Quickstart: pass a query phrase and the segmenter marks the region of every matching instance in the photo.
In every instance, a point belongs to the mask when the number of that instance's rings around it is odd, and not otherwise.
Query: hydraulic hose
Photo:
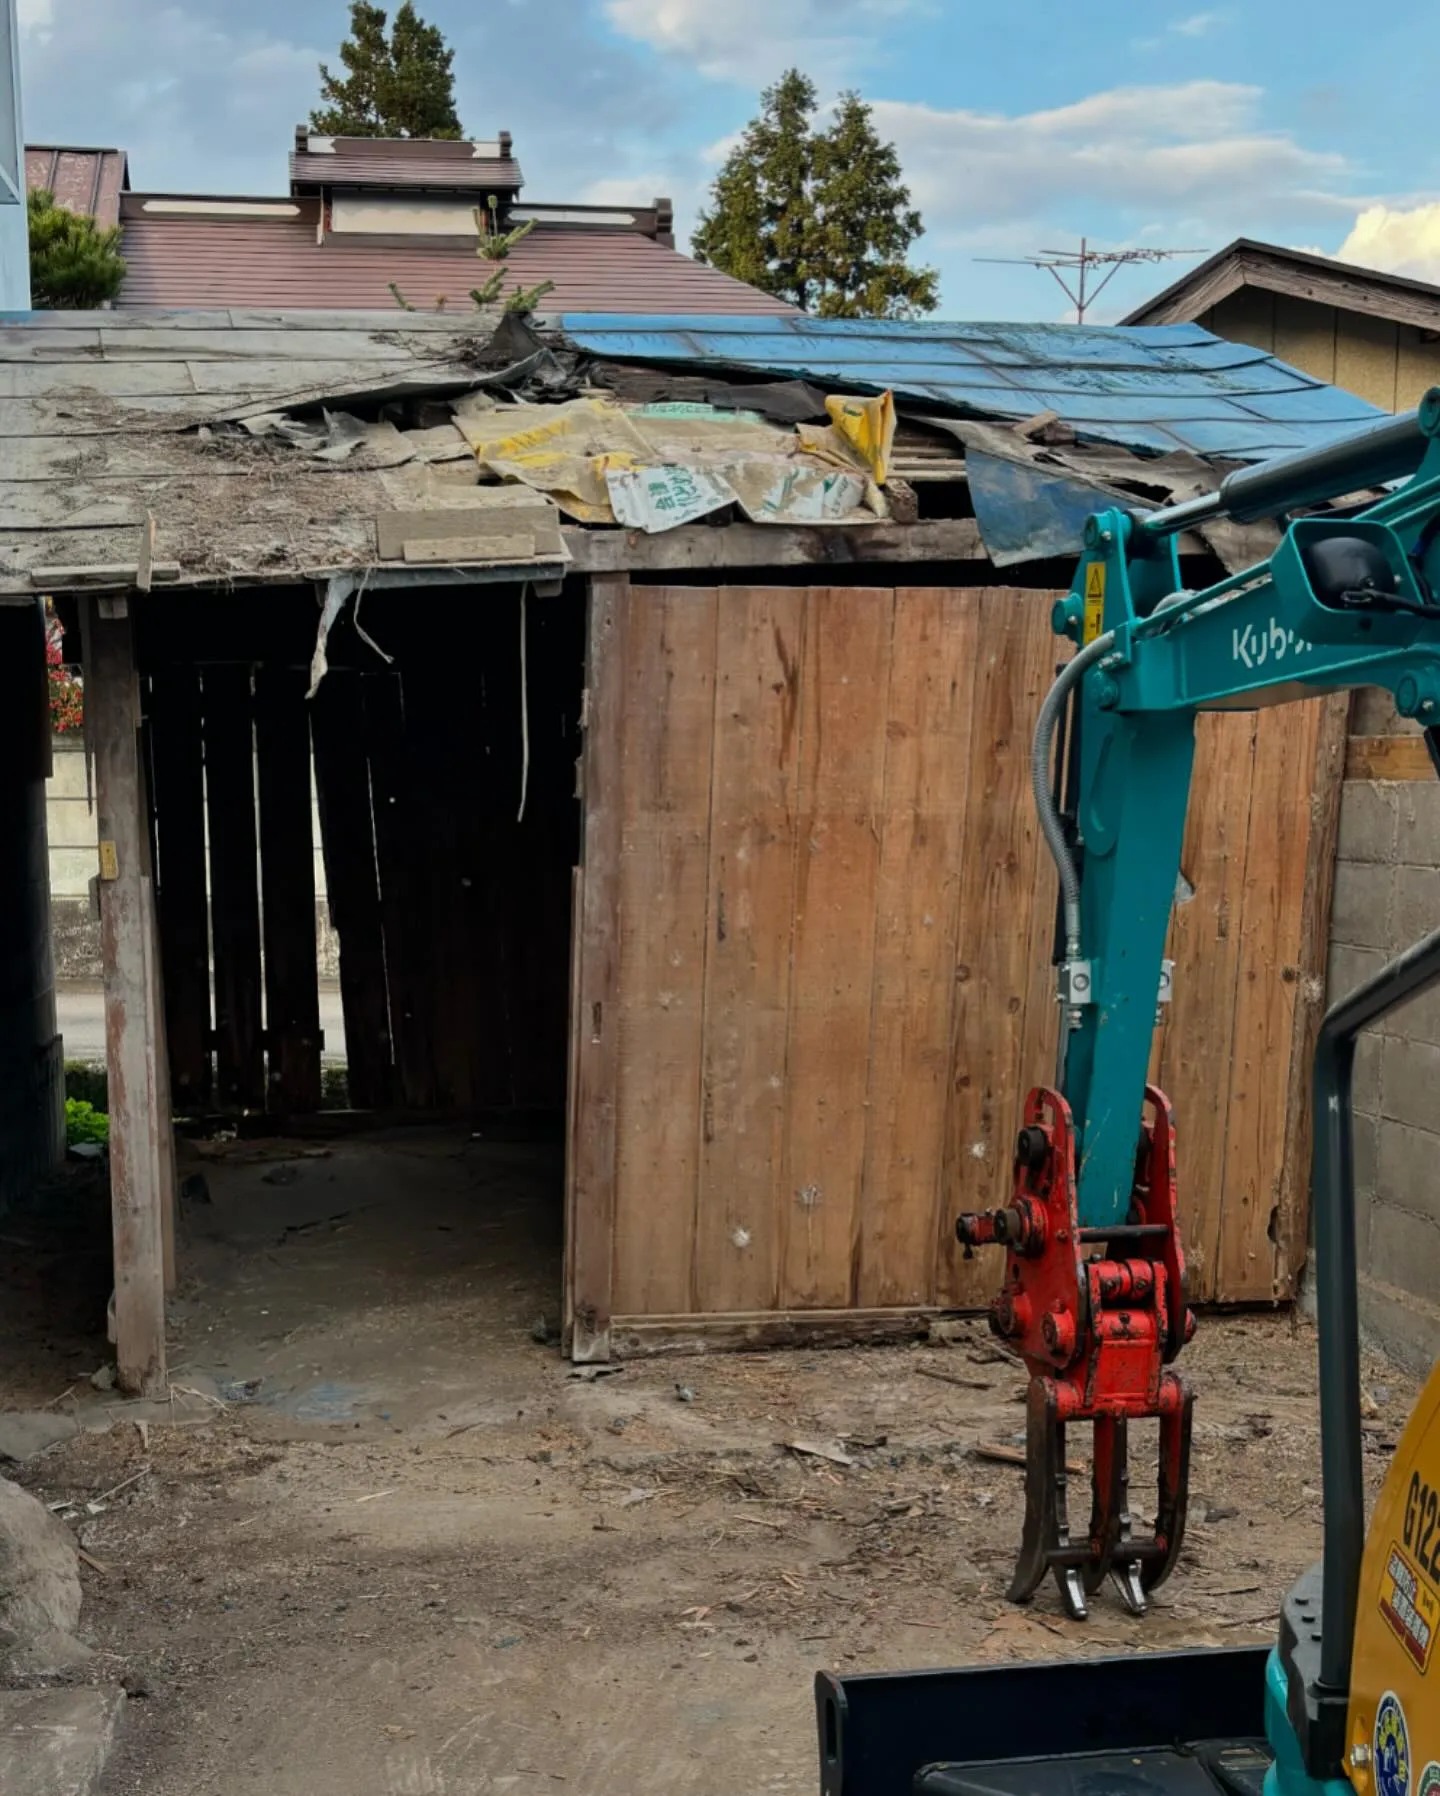
[[[1042,704],[1034,734],[1031,759],[1032,787],[1042,832],[1057,867],[1061,890],[1067,959],[1079,959],[1081,949],[1080,880],[1051,789],[1050,762],[1056,728],[1071,691],[1088,670],[1114,647],[1114,631],[1106,632],[1084,647],[1063,667]]]

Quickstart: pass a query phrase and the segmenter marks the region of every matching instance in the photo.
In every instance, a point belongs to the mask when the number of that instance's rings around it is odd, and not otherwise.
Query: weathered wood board
[[[999,1272],[990,1256],[964,1262],[953,1242],[956,1211],[1004,1201],[1011,1140],[1027,1088],[1053,1080],[1055,1019],[1050,970],[1056,885],[1029,799],[1028,756],[1033,718],[1063,650],[1049,631],[1050,595],[1025,589],[629,588],[607,593],[626,669],[606,690],[624,708],[623,749],[607,766],[620,865],[604,864],[591,927],[608,909],[618,953],[606,1004],[618,1006],[612,1121],[591,1129],[582,1079],[573,1136],[604,1156],[587,1173],[611,1223],[572,1231],[572,1284],[593,1288],[601,1259],[615,1328],[643,1322],[662,1335],[681,1318],[898,1312],[983,1302]],[[1311,1024],[1296,999],[1316,979],[1315,856],[1325,854],[1315,790],[1319,703],[1260,714],[1203,717],[1182,870],[1194,891],[1172,924],[1177,991],[1155,1062],[1179,1112],[1182,1200],[1199,1301],[1270,1302],[1292,1295],[1305,1217],[1274,1218],[1296,1191],[1295,1069]]]

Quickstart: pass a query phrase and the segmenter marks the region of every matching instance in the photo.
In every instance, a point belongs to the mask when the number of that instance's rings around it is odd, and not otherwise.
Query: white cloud
[[[1440,201],[1393,209],[1380,203],[1362,210],[1338,252],[1339,259],[1364,266],[1428,281],[1440,282]]]
[[[18,0],[17,9],[18,26],[21,32],[47,32],[53,22],[53,0]]]
[[[1328,220],[1356,204],[1339,196],[1349,171],[1343,156],[1308,149],[1284,133],[1266,131],[1260,121],[1262,91],[1252,86],[1200,80],[1179,84],[1126,87],[1098,93],[1063,107],[1014,116],[879,100],[873,110],[880,131],[897,142],[911,190],[940,246],[999,233],[1013,241],[1019,227],[1098,231],[1101,216],[1120,217],[1127,234],[1208,232],[1224,238],[1304,215]]]
[[[848,73],[872,62],[882,46],[886,20],[924,7],[928,0],[606,0],[605,15],[620,33],[681,58],[709,77],[759,85],[791,66],[802,66],[821,87],[838,83]]]
[[[1168,28],[1172,34],[1194,39],[1205,36],[1226,22],[1227,15],[1218,11],[1203,11],[1172,22]]]

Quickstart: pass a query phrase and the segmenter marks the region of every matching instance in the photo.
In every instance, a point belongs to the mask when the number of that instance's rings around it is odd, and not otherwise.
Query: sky
[[[912,256],[940,271],[944,318],[1048,319],[1066,316],[1065,299],[1045,273],[986,261],[1075,246],[1183,248],[1195,255],[1120,272],[1093,318],[1114,320],[1240,234],[1440,281],[1440,135],[1434,131],[1433,71],[1440,62],[1440,7],[1432,0],[1390,0],[1374,12],[1335,0],[1248,0],[1248,4],[1110,0],[642,0],[420,0],[419,9],[454,46],[459,113],[469,136],[513,132],[529,200],[612,203],[674,198],[683,241],[727,147],[755,111],[760,89],[790,65],[804,69],[828,99],[851,86],[872,104],[880,131],[895,142],[927,229]],[[343,0],[18,0],[27,140],[116,146],[129,152],[132,185],[144,191],[283,193],[294,128],[317,102],[317,62],[334,59],[349,17]]]

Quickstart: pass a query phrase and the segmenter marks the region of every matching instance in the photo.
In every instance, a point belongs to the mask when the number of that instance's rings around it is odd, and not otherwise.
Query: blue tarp
[[[801,317],[659,316],[569,314],[559,321],[574,346],[602,358],[799,377],[849,392],[893,390],[897,397],[972,418],[1021,419],[1052,409],[1084,438],[1112,443],[1141,454],[1186,450],[1203,457],[1251,461],[1318,445],[1383,415],[1363,400],[1314,379],[1259,350],[1226,341],[1193,324],[1136,327],[830,320]]]

